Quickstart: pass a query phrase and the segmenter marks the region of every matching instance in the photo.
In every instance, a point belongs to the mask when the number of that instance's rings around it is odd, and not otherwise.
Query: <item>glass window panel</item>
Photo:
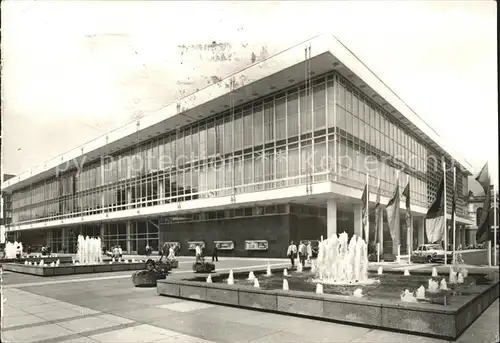
[[[253,146],[253,114],[251,110],[249,111],[245,111],[243,115],[244,136],[244,148],[248,147]]]
[[[341,106],[337,106],[336,113],[336,119],[337,127],[342,130],[345,130],[346,120],[345,108],[344,110]]]
[[[275,102],[275,111],[276,123],[275,122],[276,139],[278,140],[286,138],[286,100],[284,96],[283,98],[277,99]]]
[[[311,96],[309,95],[306,96],[306,92],[307,91],[304,90],[300,91],[300,126],[301,134],[306,133],[311,131],[312,127],[312,123],[311,102]]]
[[[258,107],[254,107],[254,117],[253,122],[254,128],[253,132],[254,136],[254,145],[259,145],[263,143],[263,127],[264,129],[263,121],[263,115],[262,106],[256,106]]]
[[[288,133],[288,137],[293,137],[298,135],[298,130],[299,126],[298,121],[298,93],[292,94],[287,94],[287,117]]]

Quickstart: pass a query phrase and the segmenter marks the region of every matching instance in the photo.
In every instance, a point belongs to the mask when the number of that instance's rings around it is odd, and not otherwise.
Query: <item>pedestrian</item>
[[[304,241],[301,241],[299,244],[298,252],[299,254],[299,261],[302,265],[304,268],[305,264],[305,261],[307,257],[307,253],[306,248]]]
[[[297,252],[297,248],[293,241],[291,241],[289,247],[288,245],[287,253],[287,257],[290,259],[292,268],[295,266],[295,263],[294,263]]]
[[[147,242],[145,249],[145,253],[147,257],[148,255],[148,258],[151,254],[151,248]]]
[[[307,259],[308,263],[311,263],[312,261],[312,245],[311,241],[308,241],[307,248]]]
[[[212,262],[218,262],[218,249],[217,244],[214,243],[213,247],[212,256]]]

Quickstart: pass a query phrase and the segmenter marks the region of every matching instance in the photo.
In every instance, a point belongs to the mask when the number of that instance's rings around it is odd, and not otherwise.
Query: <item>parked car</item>
[[[440,263],[444,262],[445,254],[444,250],[440,244],[425,244],[419,246],[416,250],[412,252],[411,257],[411,262],[424,263]],[[453,251],[447,251],[446,258],[447,258],[447,262],[451,262],[453,259]]]

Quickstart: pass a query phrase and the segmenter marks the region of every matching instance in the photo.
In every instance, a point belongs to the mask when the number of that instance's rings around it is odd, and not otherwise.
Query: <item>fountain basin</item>
[[[364,297],[356,299],[351,293],[360,286],[353,285],[349,290],[351,296],[327,293],[329,286],[325,285],[325,294],[314,294],[315,284],[309,281],[302,290],[297,290],[296,273],[292,273],[287,279],[290,284],[290,291],[282,291],[282,269],[273,270],[275,276],[265,277],[265,270],[253,271],[260,282],[261,288],[254,288],[253,283],[247,280],[249,270],[234,273],[235,285],[228,285],[223,282],[228,275],[227,273],[212,273],[213,283],[206,283],[203,277],[184,278],[180,275],[173,274],[166,280],[157,280],[157,294],[173,297],[196,300],[246,308],[341,322],[349,324],[366,325],[380,329],[405,331],[414,334],[455,340],[498,296],[499,284],[497,278],[487,284],[478,284],[473,286],[475,291],[453,296],[446,306],[427,301],[414,303],[401,302],[399,298],[401,289],[397,287],[391,295],[385,298],[382,291],[378,298],[372,291],[373,297],[362,285]],[[405,280],[416,276],[422,280],[430,278],[430,271],[423,275],[415,272]],[[401,272],[398,277],[403,278]]]
[[[29,265],[27,266],[23,264],[13,263],[4,264],[3,266],[4,270],[14,272],[25,274],[41,276],[45,277],[66,275],[83,274],[98,273],[109,272],[128,271],[141,270],[145,269],[145,262],[126,263],[120,262],[115,262],[111,264],[105,262],[101,264],[85,265],[63,264],[53,267],[49,266],[45,267],[36,265],[37,266]]]

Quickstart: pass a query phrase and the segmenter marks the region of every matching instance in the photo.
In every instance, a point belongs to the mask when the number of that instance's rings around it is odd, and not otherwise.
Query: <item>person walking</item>
[[[218,262],[218,249],[217,244],[214,243],[212,253],[212,262]]]
[[[311,241],[308,241],[307,248],[306,246],[307,254],[307,259],[308,263],[311,263],[312,261],[312,246]]]
[[[305,265],[305,261],[307,257],[307,253],[305,244],[302,240],[299,244],[298,252],[299,254],[299,263],[301,263],[304,268]]]
[[[294,263],[297,252],[297,248],[293,241],[291,241],[289,247],[288,245],[287,253],[287,257],[290,258],[292,269],[295,265],[295,263]]]

